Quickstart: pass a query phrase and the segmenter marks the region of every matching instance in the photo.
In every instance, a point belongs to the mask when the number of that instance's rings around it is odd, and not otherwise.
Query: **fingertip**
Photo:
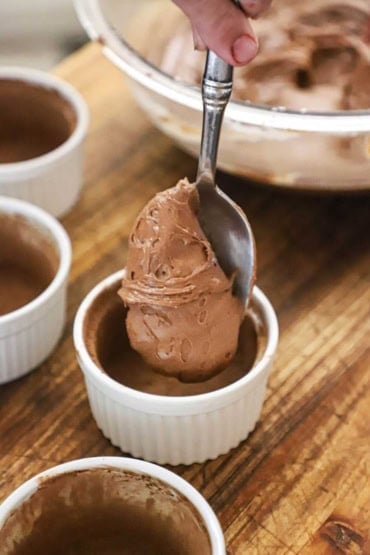
[[[258,51],[258,43],[255,37],[245,34],[235,40],[232,46],[232,54],[234,62],[233,66],[234,65],[243,65],[247,64],[254,59]]]
[[[244,65],[250,62],[256,55],[258,48],[258,43],[249,20],[237,7],[228,0],[218,0],[220,5],[218,11],[210,10],[211,2],[200,2],[197,0],[186,0],[188,15],[191,21],[193,33],[195,49],[202,49],[206,47],[213,51],[226,62],[234,66]],[[182,4],[185,0],[176,0],[177,4]]]

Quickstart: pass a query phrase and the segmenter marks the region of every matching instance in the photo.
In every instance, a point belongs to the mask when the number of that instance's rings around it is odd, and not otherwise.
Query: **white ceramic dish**
[[[199,492],[194,489],[190,484],[172,472],[158,466],[139,460],[116,457],[96,457],[72,461],[52,468],[35,476],[16,489],[0,506],[0,532],[9,516],[37,491],[39,485],[56,476],[91,469],[112,469],[126,471],[141,475],[153,477],[167,484],[170,488],[183,495],[197,511],[202,519],[210,539],[212,555],[227,555],[222,531],[218,519],[209,505]]]
[[[177,397],[154,395],[134,390],[115,381],[101,370],[95,363],[89,353],[84,338],[84,325],[86,316],[90,306],[103,291],[121,280],[123,276],[123,270],[106,278],[89,293],[82,303],[77,313],[74,326],[74,339],[78,360],[85,379],[90,406],[97,424],[104,434],[115,445],[135,456],[163,464],[189,464],[215,458],[235,447],[253,430],[259,418],[265,394],[266,384],[278,343],[278,324],[275,312],[266,296],[256,286],[253,291],[251,305],[261,327],[261,332],[265,338],[265,344],[252,369],[241,379],[224,388],[208,393],[190,396]]]
[[[23,201],[4,197],[0,197],[0,214],[21,216],[49,238],[58,254],[59,266],[51,283],[42,293],[29,303],[16,310],[0,316],[0,384],[19,378],[43,362],[55,347],[62,333],[65,321],[66,292],[72,254],[70,241],[66,232],[57,220],[41,209]]]
[[[82,186],[83,156],[83,145],[87,133],[89,118],[87,105],[79,93],[68,83],[50,74],[29,68],[9,67],[0,67],[0,80],[18,80],[22,82],[33,84],[51,91],[55,91],[66,100],[75,114],[76,120],[75,128],[65,142],[56,148],[44,154],[28,160],[8,163],[0,163],[0,195],[26,200],[44,209],[56,217],[60,217],[70,210],[77,200]]]
[[[241,101],[231,101],[226,109],[218,159],[219,167],[234,174],[267,183],[297,189],[335,191],[370,190],[370,110],[320,112],[287,110],[281,107],[269,107]],[[166,40],[166,34],[173,34],[173,29],[183,24],[184,16],[166,0],[137,0],[134,4],[128,3],[123,6],[115,0],[75,0],[79,17],[89,36],[103,45],[103,51],[109,59],[128,75],[136,100],[157,127],[172,138],[185,150],[198,157],[201,128],[202,102],[199,87],[173,78],[148,61],[145,57]],[[161,33],[155,34],[156,27],[161,27]]]

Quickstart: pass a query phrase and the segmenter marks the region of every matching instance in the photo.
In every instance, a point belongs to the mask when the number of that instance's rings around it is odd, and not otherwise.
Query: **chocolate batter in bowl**
[[[17,490],[0,507],[0,555],[206,555],[225,555],[224,544],[221,531],[215,515],[202,497],[187,483],[170,472],[143,462],[119,458],[102,457],[71,462],[52,469],[32,479]]]
[[[250,65],[235,72],[234,95],[226,110],[218,160],[221,169],[255,180],[286,187],[323,191],[365,190],[370,188],[370,160],[369,47],[370,3],[366,0],[315,0],[311,2],[298,2],[291,0],[274,0],[271,10],[253,23],[260,41],[260,52]],[[202,103],[199,86],[203,68],[203,54],[194,50],[188,22],[181,12],[165,0],[142,0],[123,12],[113,0],[77,0],[80,18],[90,36],[104,45],[104,53],[130,77],[135,98],[156,126],[192,155],[198,156],[201,130]]]
[[[289,0],[275,0],[268,12],[253,23],[259,39],[259,54],[248,66],[235,69],[234,75],[233,98],[254,104],[296,110],[312,110],[317,112],[355,110],[370,110],[370,6],[367,0],[312,0],[308,3]],[[204,54],[186,47],[191,41],[191,29],[185,23],[174,31],[168,29],[156,47],[147,52],[148,59],[179,80],[200,85],[204,64]]]

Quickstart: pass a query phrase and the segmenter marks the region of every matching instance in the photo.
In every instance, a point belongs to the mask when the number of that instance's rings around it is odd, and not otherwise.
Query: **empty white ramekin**
[[[29,221],[47,235],[54,244],[59,257],[59,266],[54,278],[47,288],[37,297],[29,303],[14,311],[4,315],[0,315],[0,384],[5,383],[20,377],[36,367],[47,357],[54,348],[62,333],[65,321],[66,292],[72,254],[70,240],[65,230],[57,220],[41,209],[23,201],[4,197],[0,197],[0,213],[19,215]]]
[[[45,471],[30,479],[14,491],[0,506],[0,532],[8,517],[28,499],[36,491],[39,486],[55,476],[86,470],[102,468],[126,471],[145,476],[150,476],[163,482],[184,496],[197,511],[202,519],[210,540],[212,555],[226,555],[225,543],[221,527],[217,518],[211,507],[197,490],[187,482],[172,472],[156,465],[138,460],[119,457],[94,457],[68,462]]]
[[[267,379],[278,344],[278,322],[273,308],[265,295],[256,286],[253,290],[251,304],[261,328],[260,333],[265,337],[265,346],[253,367],[243,378],[221,389],[208,393],[191,396],[176,397],[155,395],[137,391],[118,383],[100,369],[91,358],[84,341],[84,328],[85,318],[90,306],[102,291],[122,279],[125,271],[119,271],[105,279],[92,290],[83,301],[77,313],[74,326],[74,341],[80,366],[84,374],[90,406],[97,424],[104,434],[114,445],[135,456],[162,464],[189,464],[215,458],[235,447],[254,429],[260,414],[265,394]]]
[[[31,83],[47,89],[55,90],[69,103],[76,115],[76,124],[75,128],[67,140],[58,147],[47,153],[29,160],[11,163],[0,163],[0,195],[8,196],[28,201],[44,209],[53,215],[59,217],[68,212],[77,201],[82,185],[83,157],[83,144],[87,133],[89,118],[87,105],[79,93],[68,83],[50,74],[29,68],[9,67],[0,67],[0,79],[12,79]]]

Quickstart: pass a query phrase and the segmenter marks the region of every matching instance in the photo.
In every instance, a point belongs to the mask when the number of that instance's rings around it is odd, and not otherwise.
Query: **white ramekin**
[[[37,475],[26,482],[14,491],[0,506],[0,531],[9,516],[36,491],[40,484],[51,478],[61,474],[65,474],[78,471],[100,468],[110,468],[150,476],[163,482],[183,495],[199,513],[203,521],[209,536],[213,555],[226,555],[225,543],[222,530],[218,520],[212,509],[200,493],[186,481],[170,471],[153,464],[138,460],[119,457],[96,457],[72,461],[52,468]]]
[[[84,324],[86,315],[90,306],[103,290],[111,286],[123,277],[125,271],[120,271],[103,280],[86,297],[79,308],[74,325],[74,341],[80,366],[84,374],[90,406],[97,424],[104,434],[114,445],[135,456],[162,464],[190,464],[215,458],[235,447],[254,429],[260,414],[265,394],[267,379],[278,344],[278,324],[275,312],[267,298],[256,286],[253,291],[251,303],[262,328],[266,341],[264,349],[254,366],[244,377],[228,386],[212,392],[193,396],[174,397],[150,394],[134,390],[115,381],[101,370],[92,360],[84,341]]]
[[[49,236],[54,243],[59,256],[59,266],[54,278],[48,287],[37,297],[29,303],[18,309],[7,314],[0,316],[0,384],[13,380],[27,373],[43,362],[56,345],[62,333],[65,321],[66,293],[68,279],[72,256],[70,240],[65,230],[57,220],[41,209],[28,203],[18,200],[0,196],[0,213],[20,215]]]
[[[31,83],[47,89],[55,90],[70,104],[76,115],[76,127],[67,140],[58,147],[47,153],[29,160],[12,163],[0,163],[0,195],[8,196],[28,201],[44,209],[56,217],[60,217],[72,208],[78,198],[82,184],[83,158],[83,144],[87,133],[89,118],[88,108],[82,97],[71,85],[52,75],[44,72],[28,68],[10,67],[0,67],[0,79],[13,79]]]

